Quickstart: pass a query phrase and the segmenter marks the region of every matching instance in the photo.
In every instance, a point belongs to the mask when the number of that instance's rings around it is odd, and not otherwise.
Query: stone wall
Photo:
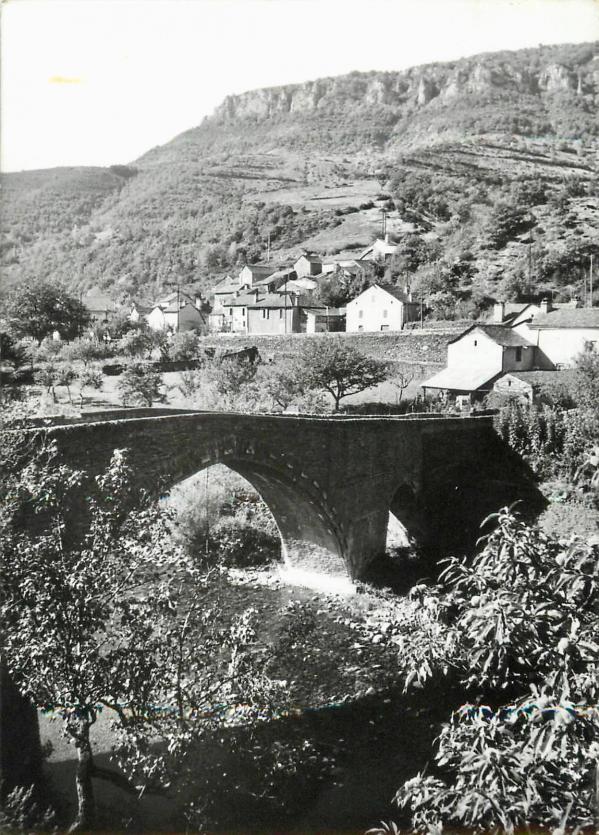
[[[341,339],[369,356],[388,361],[438,366],[446,364],[447,343],[464,329],[448,328],[444,330],[415,330],[395,332],[314,334],[259,335],[228,334],[207,336],[202,339],[202,345],[226,349],[247,346],[256,346],[263,357],[269,358],[278,355],[295,355],[308,340]]]

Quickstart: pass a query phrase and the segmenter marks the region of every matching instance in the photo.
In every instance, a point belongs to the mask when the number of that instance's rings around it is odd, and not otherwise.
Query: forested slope
[[[440,315],[467,314],[500,294],[507,297],[556,285],[566,294],[577,291],[591,251],[597,251],[598,226],[597,169],[599,82],[599,44],[583,44],[496,53],[390,73],[358,73],[230,97],[202,124],[127,165],[104,169],[59,169],[3,175],[2,287],[25,277],[57,276],[77,288],[103,287],[115,296],[152,296],[173,278],[197,286],[208,286],[241,261],[264,258],[269,235],[276,260],[293,254],[303,246],[324,252],[357,252],[379,232],[382,207],[388,212],[388,229],[402,244],[389,278],[410,284],[429,297]]]

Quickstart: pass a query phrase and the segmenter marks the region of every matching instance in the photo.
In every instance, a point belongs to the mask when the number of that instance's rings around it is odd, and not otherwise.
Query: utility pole
[[[382,237],[384,241],[386,236],[387,220],[387,213],[386,209],[383,208],[381,211],[382,215]]]
[[[267,263],[271,262],[270,261],[271,253],[271,235],[270,230],[267,235]]]
[[[589,305],[592,309],[593,305],[593,254],[591,254],[590,257],[589,283]]]

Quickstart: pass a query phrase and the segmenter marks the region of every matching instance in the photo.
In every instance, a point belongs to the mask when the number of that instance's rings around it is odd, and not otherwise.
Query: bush
[[[403,785],[396,797],[397,804],[411,809],[412,827],[416,832],[439,832],[444,828],[502,832],[539,827],[562,832],[593,827],[595,811],[595,778],[599,741],[598,681],[599,649],[599,579],[596,550],[577,541],[564,546],[519,521],[508,509],[497,514],[495,528],[472,563],[451,558],[435,589],[418,586],[413,592],[428,623],[426,634],[400,648],[408,654],[406,688],[417,682],[422,687],[431,676],[452,673],[476,704],[464,704],[444,726],[438,741],[432,773],[420,774]],[[505,693],[513,694],[506,704]]]
[[[124,370],[118,384],[118,389],[122,398],[123,405],[141,405],[151,407],[154,402],[166,402],[166,396],[162,389],[163,382],[161,374],[153,368],[151,364],[146,362],[132,362]]]

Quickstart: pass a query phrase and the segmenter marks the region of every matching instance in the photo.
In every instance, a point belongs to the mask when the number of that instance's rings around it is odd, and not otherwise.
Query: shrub
[[[452,670],[461,686],[477,700],[477,705],[466,704],[452,715],[438,739],[433,773],[421,774],[404,784],[395,797],[398,804],[412,810],[412,828],[419,832],[439,832],[444,827],[512,833],[518,828],[544,827],[561,832],[593,826],[594,820],[596,760],[599,753],[598,667],[599,663],[599,573],[596,550],[577,541],[564,546],[519,521],[507,508],[496,515],[496,526],[473,561],[450,559],[435,590],[419,586],[413,593],[430,625],[418,642],[413,637],[400,649],[407,654],[406,687]],[[505,704],[505,693],[518,694]]]
[[[162,375],[152,367],[151,363],[137,362],[132,362],[124,370],[119,381],[118,388],[122,398],[123,405],[142,405],[150,407],[156,402],[166,402],[166,396],[162,389]]]

